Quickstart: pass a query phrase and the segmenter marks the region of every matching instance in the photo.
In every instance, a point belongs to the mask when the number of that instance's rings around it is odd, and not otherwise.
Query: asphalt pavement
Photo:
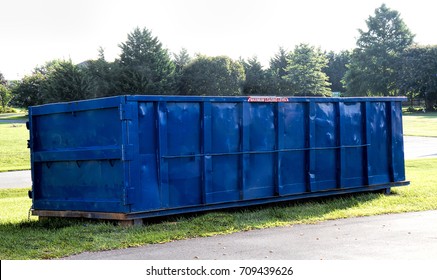
[[[417,212],[333,220],[309,225],[298,225],[250,231],[204,238],[198,238],[178,241],[162,244],[146,245],[140,247],[100,252],[88,252],[71,256],[64,259],[73,260],[263,260],[368,260],[437,260],[437,211]]]
[[[31,175],[31,171],[29,170],[25,170],[23,171],[1,172],[0,173],[0,189],[5,188],[24,188],[29,187],[30,189],[32,184]]]
[[[437,137],[424,137],[408,136],[404,136],[404,155],[405,159],[416,159],[433,157],[437,157]]]

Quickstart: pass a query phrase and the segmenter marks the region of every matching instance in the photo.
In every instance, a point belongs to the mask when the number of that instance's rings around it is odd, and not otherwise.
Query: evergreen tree
[[[98,58],[97,60],[91,60],[87,62],[86,68],[86,72],[89,74],[92,81],[92,85],[93,95],[97,97],[103,97],[116,95],[121,94],[118,90],[114,81],[116,81],[120,73],[119,68],[117,63],[109,62],[105,60],[104,50],[100,47]]]
[[[254,57],[247,60],[248,61],[242,60],[240,62],[244,68],[246,77],[243,88],[243,93],[246,95],[269,95],[268,89],[267,78],[267,73],[262,67],[261,63],[258,61],[257,57]]]
[[[301,44],[296,46],[289,59],[289,64],[286,69],[286,73],[285,80],[290,83],[292,90],[293,88],[294,95],[305,96],[309,95],[326,96],[330,96],[331,92],[329,86],[328,77],[322,70],[327,66],[328,60],[322,51],[306,44]]]
[[[173,54],[174,59],[173,60],[175,67],[175,79],[178,93],[181,94],[183,85],[182,84],[182,77],[184,68],[192,61],[192,59],[185,48],[184,48],[178,53],[180,54]]]
[[[290,55],[291,54],[281,47],[275,55],[270,61],[270,66],[266,74],[268,82],[268,90],[272,95],[285,96],[294,94],[290,84],[286,81],[285,76],[287,75],[286,70],[289,64]]]
[[[286,69],[288,66],[288,62],[290,58],[290,53],[285,50],[284,48],[280,47],[278,51],[270,61],[270,70],[274,72],[280,77],[282,77],[286,75]]]
[[[349,68],[344,78],[346,85],[348,95],[381,95],[385,96],[397,94],[396,81],[397,74],[396,72],[399,65],[399,57],[401,53],[413,43],[414,36],[405,24],[397,11],[389,9],[384,3],[382,6],[375,10],[375,15],[369,17],[366,21],[368,31],[359,30],[360,36],[357,41],[357,48],[353,51]]]
[[[332,51],[327,54],[328,62],[327,67],[323,70],[327,75],[331,84],[331,91],[344,93],[346,90],[342,81],[344,76],[348,69],[347,66],[350,62],[350,58],[351,54],[349,51],[342,51],[338,53]]]
[[[5,78],[4,79],[4,75],[0,72],[0,84],[5,85],[6,87],[7,82]]]
[[[188,49],[182,48],[180,52],[177,54],[173,54],[174,58],[173,62],[174,62],[175,67],[175,71],[178,73],[181,73],[184,67],[186,67],[192,60],[192,59],[187,50]]]
[[[91,80],[83,68],[73,64],[71,61],[57,61],[52,67],[46,76],[42,86],[42,92],[44,103],[73,101],[87,99],[95,97],[93,93]]]
[[[175,92],[175,83],[174,78],[175,66],[171,59],[167,50],[162,47],[162,43],[146,28],[142,29],[136,28],[132,33],[128,34],[128,38],[126,42],[120,44],[121,52],[120,58],[117,62],[120,68],[120,74],[118,88],[122,93],[139,94],[167,94]]]

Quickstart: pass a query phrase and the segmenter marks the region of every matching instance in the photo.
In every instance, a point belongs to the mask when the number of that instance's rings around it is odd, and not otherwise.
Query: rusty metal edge
[[[127,214],[122,213],[118,213],[96,212],[73,211],[68,210],[64,211],[38,210],[32,210],[32,215],[42,217],[52,217],[75,218],[85,218],[92,219],[113,220],[117,220],[121,221],[126,220],[131,220],[134,218],[129,218]]]

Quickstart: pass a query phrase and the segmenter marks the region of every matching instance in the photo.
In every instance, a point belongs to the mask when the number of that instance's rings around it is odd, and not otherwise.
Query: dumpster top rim
[[[179,102],[241,102],[264,103],[288,103],[299,102],[303,103],[312,102],[388,102],[392,101],[396,102],[400,102],[408,100],[408,98],[403,96],[397,97],[317,97],[295,96],[195,96],[173,95],[125,95],[97,98],[93,99],[73,101],[46,104],[35,106],[31,106],[28,108],[36,108],[57,105],[77,106],[84,103],[98,102],[105,107],[130,101]]]

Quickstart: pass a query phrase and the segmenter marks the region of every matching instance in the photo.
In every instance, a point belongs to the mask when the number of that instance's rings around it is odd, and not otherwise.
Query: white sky
[[[183,46],[192,54],[199,53],[210,55],[227,55],[235,59],[256,56],[267,66],[269,60],[281,46],[291,51],[298,43],[308,43],[327,51],[338,51],[354,48],[359,28],[366,29],[365,20],[384,2],[390,8],[399,11],[406,24],[416,36],[416,42],[420,44],[437,44],[437,1],[433,0],[247,0],[77,0],[68,1],[56,0],[0,0],[0,70],[7,79],[17,79],[30,74],[35,67],[53,59],[70,59],[75,63],[97,58],[98,47],[104,47],[107,60],[112,60],[119,55],[119,43],[126,41],[128,35],[135,27],[148,28],[163,44],[171,52],[178,53]]]

